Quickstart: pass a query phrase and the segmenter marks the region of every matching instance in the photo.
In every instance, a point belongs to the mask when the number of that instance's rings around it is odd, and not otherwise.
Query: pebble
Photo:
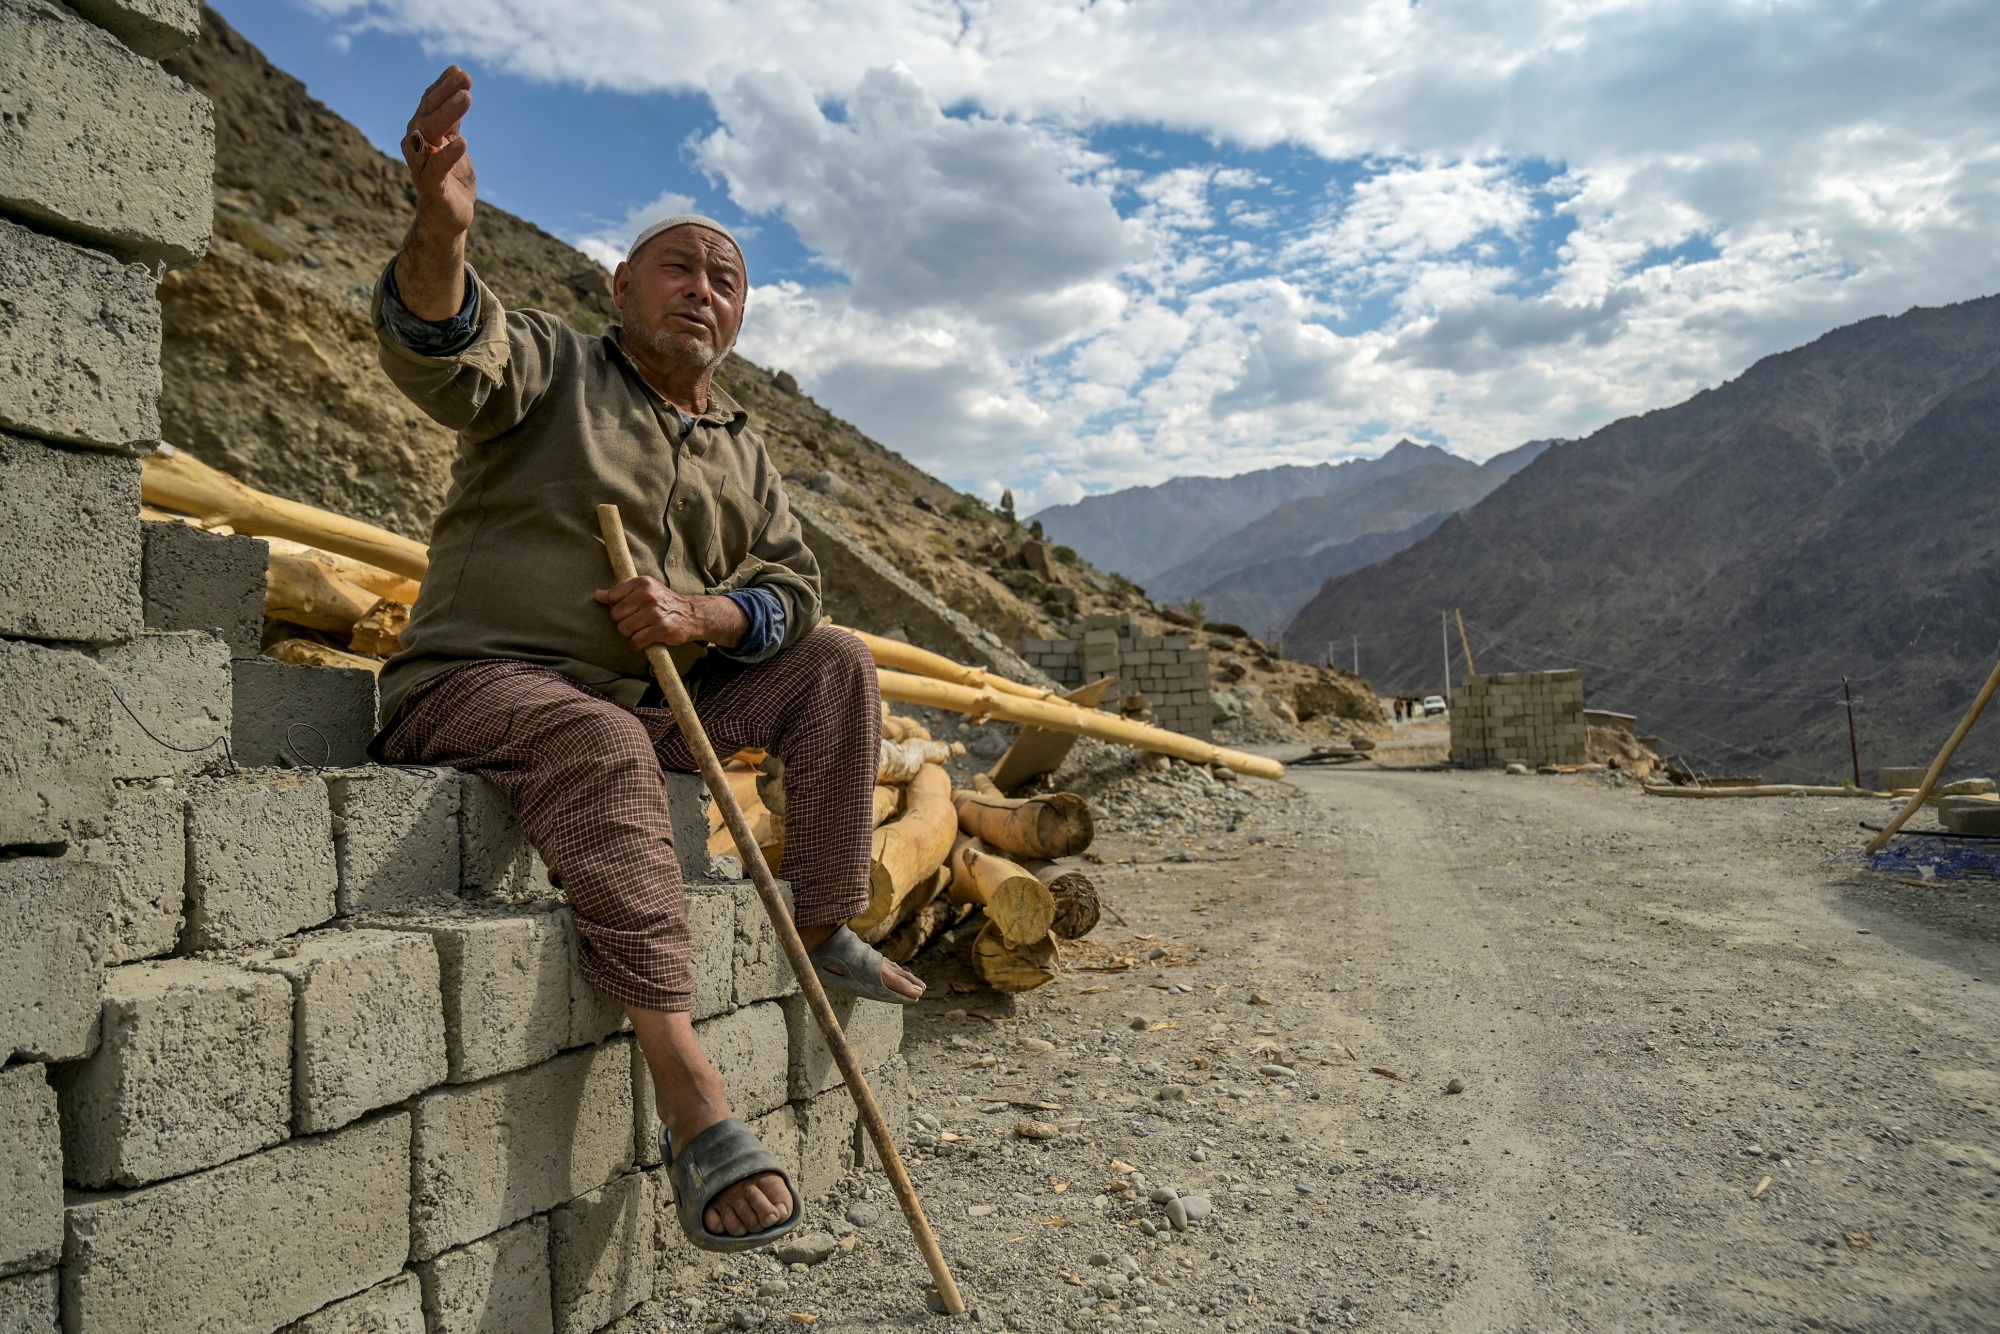
[[[1058,1127],[1047,1122],[1025,1119],[1015,1125],[1015,1134],[1021,1138],[1040,1141],[1051,1141],[1057,1139],[1061,1133]]]
[[[1287,1079],[1296,1077],[1296,1072],[1293,1068],[1276,1063],[1261,1064],[1257,1069],[1258,1074],[1265,1077]]]
[[[983,1114],[996,1114],[1003,1113],[1010,1109],[1006,1102],[996,1102],[984,1106],[980,1109]]]
[[[1017,1045],[1024,1050],[1039,1053],[1047,1053],[1055,1051],[1055,1043],[1046,1039],[1029,1037],[1021,1039]]]
[[[1191,1224],[1202,1222],[1210,1217],[1213,1205],[1209,1198],[1201,1195],[1181,1195],[1166,1204],[1166,1214],[1169,1222],[1176,1231],[1186,1231]]]
[[[849,1204],[844,1212],[845,1219],[857,1228],[870,1228],[881,1222],[882,1212],[879,1206],[867,1201],[856,1201]]]
[[[759,1285],[756,1291],[756,1296],[760,1298],[773,1298],[785,1296],[790,1292],[790,1285],[783,1280],[774,1278],[765,1281]]]
[[[1256,1006],[1274,1006],[1277,1002],[1260,992],[1253,992],[1249,999],[1249,1004]]]
[[[1164,948],[1156,946],[1150,949],[1145,953],[1144,958],[1149,961],[1161,959],[1165,957],[1167,952]]]
[[[1149,1200],[1155,1204],[1166,1204],[1180,1197],[1180,1192],[1175,1188],[1168,1186],[1161,1186],[1153,1189],[1149,1194]]]
[[[820,1231],[813,1231],[782,1240],[772,1248],[772,1254],[780,1263],[813,1265],[823,1262],[835,1249],[838,1243],[831,1233]]]
[[[1161,1229],[1149,1219],[1142,1219],[1137,1226],[1141,1234],[1149,1238],[1157,1235]]]
[[[1751,1144],[1743,1149],[1743,1155],[1751,1157],[1760,1157],[1764,1155],[1765,1151],[1761,1145]]]
[[[934,1133],[940,1132],[942,1128],[942,1122],[938,1117],[928,1114],[918,1114],[912,1118],[915,1123]]]
[[[1462,1094],[1465,1090],[1465,1082],[1459,1078],[1453,1078],[1447,1084],[1445,1090],[1446,1094]]]
[[[1148,1030],[1154,1021],[1145,1015],[1133,1014],[1128,1021],[1128,1027],[1133,1031],[1143,1032]]]
[[[1098,1251],[1090,1254],[1085,1262],[1092,1267],[1107,1267],[1113,1264],[1114,1259],[1108,1252]]]
[[[762,1308],[747,1306],[736,1309],[732,1314],[731,1321],[735,1328],[742,1330],[754,1329],[763,1323],[767,1314]]]
[[[967,1207],[967,1213],[969,1217],[980,1218],[991,1216],[995,1211],[995,1206],[988,1204],[975,1204]]]
[[[1208,1161],[1208,1156],[1206,1150],[1198,1146],[1190,1153],[1190,1160],[1199,1163]]]
[[[1191,1090],[1186,1085],[1169,1084],[1160,1087],[1152,1094],[1155,1100],[1163,1102],[1173,1102],[1186,1101],[1190,1095]]]
[[[1505,767],[1504,772],[1509,775],[1527,775],[1530,771],[1525,764],[1517,762],[1510,762]]]

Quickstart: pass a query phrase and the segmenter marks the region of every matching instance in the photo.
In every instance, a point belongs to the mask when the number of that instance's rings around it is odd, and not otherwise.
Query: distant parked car
[[[1423,712],[1426,717],[1445,713],[1447,709],[1446,701],[1442,696],[1434,694],[1426,697],[1423,702]]]

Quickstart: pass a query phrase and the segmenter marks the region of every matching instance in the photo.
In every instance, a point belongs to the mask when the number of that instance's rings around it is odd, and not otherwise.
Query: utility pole
[[[1852,701],[1851,688],[1848,678],[1843,677],[1843,683],[1853,771],[1853,781],[1857,789],[1862,786],[1858,754],[1858,749]]]
[[[1440,614],[1441,636],[1443,651],[1445,690],[1447,698],[1451,689],[1451,680],[1449,650],[1449,612],[1441,610]]]
[[[1474,664],[1462,617],[1462,613],[1454,608],[1454,616],[1456,617],[1459,634],[1467,663],[1467,675],[1476,674],[1476,668]]]
[[[1353,636],[1353,665],[1354,675],[1360,677],[1358,650],[1358,633]]]

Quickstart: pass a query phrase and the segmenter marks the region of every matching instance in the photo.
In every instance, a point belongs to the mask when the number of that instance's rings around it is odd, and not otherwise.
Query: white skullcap
[[[728,239],[738,252],[740,261],[743,257],[742,247],[729,229],[718,221],[703,215],[691,214],[679,214],[662,219],[649,225],[638,234],[628,249],[627,262],[631,261],[641,247],[658,235],[673,228],[685,225],[698,226],[717,233]]]

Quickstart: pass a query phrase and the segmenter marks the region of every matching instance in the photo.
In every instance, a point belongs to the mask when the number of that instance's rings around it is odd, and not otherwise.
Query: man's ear
[[[633,275],[629,262],[621,261],[614,271],[612,282],[612,293],[614,302],[622,313],[624,295]]]

